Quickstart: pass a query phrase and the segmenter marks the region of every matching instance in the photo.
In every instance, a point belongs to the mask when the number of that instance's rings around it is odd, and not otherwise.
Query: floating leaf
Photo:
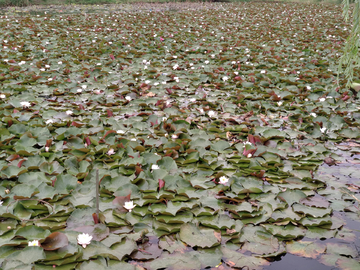
[[[330,202],[323,197],[319,196],[314,196],[312,197],[307,197],[300,200],[299,202],[303,204],[308,206],[312,206],[322,208],[328,208],[330,204]]]
[[[318,257],[318,255],[324,253],[326,249],[326,245],[321,243],[312,242],[306,241],[301,241],[295,242],[293,241],[288,244],[287,245],[287,251],[292,254],[305,257],[312,258],[314,259]]]
[[[154,259],[160,256],[162,252],[162,249],[158,247],[159,240],[157,237],[153,236],[149,236],[139,245],[138,246],[138,250],[132,253],[131,256],[132,259],[141,260],[145,260]]]
[[[16,233],[17,236],[20,236],[25,238],[29,240],[36,240],[43,239],[49,236],[50,235],[50,231],[49,230],[45,230],[39,227],[33,225],[29,225],[18,229]]]
[[[45,238],[44,242],[41,243],[41,247],[43,247],[45,251],[46,250],[56,250],[65,246],[68,245],[68,239],[66,235],[60,232],[53,232],[55,233],[51,233],[48,237]]]
[[[30,264],[40,260],[45,259],[45,254],[44,250],[40,247],[35,247],[37,246],[33,247],[26,247],[23,249],[13,253],[9,255],[6,259],[6,261],[16,260],[20,261],[25,264]]]
[[[215,233],[212,229],[199,228],[195,225],[187,223],[188,224],[183,224],[180,229],[180,233],[179,235],[181,240],[192,247],[196,246],[204,248],[207,247],[212,247],[220,244],[220,240],[216,237]]]
[[[271,264],[266,260],[258,257],[252,256],[248,256],[237,251],[230,249],[226,247],[221,247],[221,250],[223,254],[223,259],[225,263],[231,267],[241,268],[246,267],[257,270],[258,269],[263,269],[263,265],[264,266]]]
[[[313,217],[322,217],[331,213],[332,211],[332,210],[328,208],[326,209],[313,207],[309,207],[304,205],[296,204],[294,204],[293,207],[294,212],[301,213],[306,214],[304,215],[309,215]]]
[[[359,268],[360,264],[360,262],[357,260],[349,258],[343,257],[341,258],[339,258],[336,262],[336,266],[343,270],[351,270]]]
[[[175,252],[176,251],[182,252],[183,251],[187,248],[186,244],[178,240],[174,237],[170,236],[165,236],[161,238],[160,237],[159,246],[163,249],[168,251],[171,253]]]

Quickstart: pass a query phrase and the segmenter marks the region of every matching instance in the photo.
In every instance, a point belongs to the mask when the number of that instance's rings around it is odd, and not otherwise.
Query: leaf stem
[[[99,220],[99,169],[97,169],[96,172],[96,214]]]

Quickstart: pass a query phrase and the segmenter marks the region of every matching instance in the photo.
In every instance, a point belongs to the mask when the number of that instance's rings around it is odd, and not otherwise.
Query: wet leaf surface
[[[46,250],[56,250],[60,248],[64,247],[68,245],[68,240],[65,234],[64,234],[60,232],[53,232],[55,233],[51,233],[47,238],[45,238],[44,242],[41,243],[41,247],[45,248],[43,249]]]

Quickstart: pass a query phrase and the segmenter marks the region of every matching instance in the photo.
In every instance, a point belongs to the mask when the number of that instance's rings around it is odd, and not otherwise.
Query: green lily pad
[[[198,227],[190,223],[186,223],[188,224],[183,224],[180,228],[180,233],[179,235],[181,240],[187,244],[192,247],[196,246],[204,248],[207,247],[212,247],[220,244],[221,237],[220,233],[218,233],[211,229],[202,228],[198,228]]]

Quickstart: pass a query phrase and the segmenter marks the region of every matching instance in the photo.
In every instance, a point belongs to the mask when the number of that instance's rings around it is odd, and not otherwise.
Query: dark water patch
[[[338,268],[334,267],[330,267],[322,264],[315,259],[308,258],[296,256],[288,253],[282,257],[280,261],[276,261],[272,263],[269,267],[264,268],[264,269],[269,270],[320,270],[335,270]]]
[[[353,248],[358,251],[357,259],[360,255],[360,219],[358,213],[346,212],[336,212],[344,221],[344,225],[339,231],[336,237],[327,239],[317,240],[306,238],[301,239],[304,241],[309,241],[320,242],[324,244],[330,243],[341,244],[345,244],[348,246]],[[279,257],[267,267],[263,269],[268,270],[289,270],[287,269],[296,270],[332,270],[339,269],[335,266],[327,266],[321,263],[316,259],[302,257],[287,253],[284,255]],[[349,241],[346,239],[342,239],[341,236],[344,231],[350,232],[355,235],[351,239],[353,241]]]

